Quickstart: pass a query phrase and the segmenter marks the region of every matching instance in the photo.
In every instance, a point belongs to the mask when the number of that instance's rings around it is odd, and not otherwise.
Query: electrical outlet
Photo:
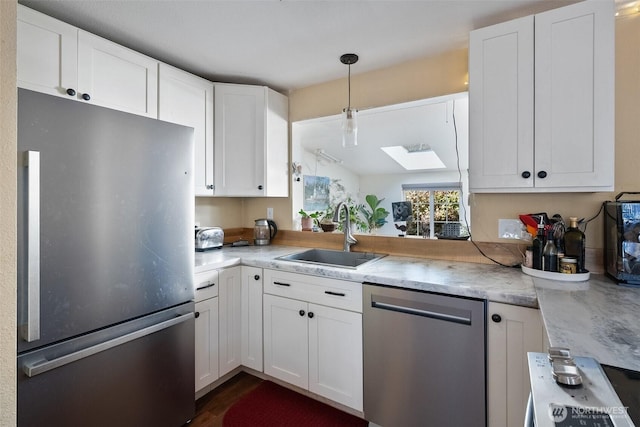
[[[274,215],[273,208],[269,207],[267,209],[267,219],[271,219],[272,221],[273,217],[273,213]]]
[[[527,232],[525,227],[520,220],[510,219],[499,219],[498,230],[498,237],[504,239],[530,240],[530,236]]]

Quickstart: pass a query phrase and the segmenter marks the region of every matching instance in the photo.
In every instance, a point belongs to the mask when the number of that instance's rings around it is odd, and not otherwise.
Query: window
[[[424,184],[402,185],[404,200],[411,202],[412,210],[412,217],[407,223],[406,235],[434,238],[438,235],[453,236],[460,236],[462,227],[460,210],[461,194],[459,183],[434,185]]]

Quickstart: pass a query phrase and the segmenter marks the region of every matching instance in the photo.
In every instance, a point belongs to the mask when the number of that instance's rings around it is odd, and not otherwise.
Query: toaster
[[[205,227],[201,228],[195,228],[195,251],[204,251],[212,249],[221,248],[223,245],[224,238],[224,234],[223,230],[219,227]]]

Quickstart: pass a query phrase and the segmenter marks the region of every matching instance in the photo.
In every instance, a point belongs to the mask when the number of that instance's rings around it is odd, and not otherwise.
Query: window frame
[[[436,238],[435,233],[435,198],[434,191],[457,191],[459,195],[458,210],[458,221],[438,221],[444,223],[454,222],[458,223],[462,226],[462,221],[465,215],[464,210],[462,196],[463,198],[462,185],[460,182],[444,182],[442,183],[425,183],[403,184],[401,185],[402,191],[402,197],[406,202],[406,191],[418,191],[429,192],[429,238],[433,239]],[[411,236],[427,238],[427,236],[417,234]]]

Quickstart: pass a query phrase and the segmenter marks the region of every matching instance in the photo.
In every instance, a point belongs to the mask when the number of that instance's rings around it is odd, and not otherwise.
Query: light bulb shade
[[[358,111],[354,109],[349,108],[345,108],[342,112],[342,119],[343,141],[343,147],[352,146],[357,146],[357,133],[358,129],[357,122],[357,117]]]

